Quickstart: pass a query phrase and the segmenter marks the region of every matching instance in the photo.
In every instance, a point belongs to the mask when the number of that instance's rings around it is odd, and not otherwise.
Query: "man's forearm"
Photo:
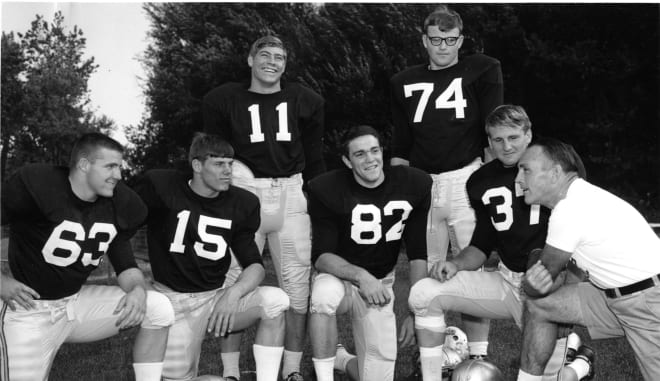
[[[353,284],[359,287],[360,285],[360,281],[367,271],[360,267],[352,264],[335,254],[329,253],[324,253],[315,261],[315,266],[318,271],[328,273],[335,276],[340,279],[349,281]]]
[[[263,280],[265,276],[265,272],[264,268],[261,264],[255,263],[250,265],[242,271],[235,284],[229,287],[239,293],[241,297],[256,289]]]
[[[120,273],[117,278],[118,283],[122,290],[127,293],[131,291],[136,287],[140,287],[146,290],[146,281],[143,274],[139,268],[128,268]]]
[[[467,246],[454,258],[450,260],[457,266],[459,271],[469,270],[476,270],[480,268],[487,259],[486,255],[479,249],[473,246]]]

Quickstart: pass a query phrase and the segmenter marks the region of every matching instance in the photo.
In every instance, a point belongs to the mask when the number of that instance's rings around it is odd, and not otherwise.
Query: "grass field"
[[[133,376],[131,365],[131,347],[135,330],[130,330],[115,337],[99,342],[87,344],[65,344],[58,353],[51,372],[50,380],[56,381],[63,380],[95,381],[132,380]],[[630,348],[624,338],[608,340],[596,341],[590,343],[597,351],[597,370],[595,380],[610,381],[633,381],[642,379]],[[490,334],[489,357],[504,373],[507,380],[515,380],[519,364],[520,332],[512,322],[502,321],[492,321]],[[219,347],[217,340],[210,337],[205,341],[200,362],[200,374],[221,374]],[[397,268],[398,276],[395,289],[399,302],[396,307],[398,317],[406,313],[405,298],[407,294],[407,263],[402,255]],[[250,344],[254,335],[254,330],[250,330],[245,336],[245,343],[242,347],[241,364],[242,380],[247,381],[255,380],[253,359]],[[411,372],[413,348],[400,348],[396,367],[396,380],[403,380]],[[339,321],[340,339],[349,349],[353,349],[350,324],[347,316],[342,316]],[[307,380],[312,380],[311,349],[308,344],[303,361],[303,372]],[[268,256],[265,260],[268,276],[265,283],[274,284],[275,280]],[[456,314],[448,314],[448,325],[461,325]],[[589,343],[586,331],[579,329],[578,333]]]

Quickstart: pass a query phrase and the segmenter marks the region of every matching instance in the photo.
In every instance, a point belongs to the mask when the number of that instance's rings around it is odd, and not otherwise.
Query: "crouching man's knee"
[[[271,319],[278,317],[290,308],[290,300],[286,293],[281,289],[277,287],[267,286],[261,286],[256,289],[260,300],[260,307],[263,309],[262,318]]]
[[[315,313],[331,315],[335,315],[340,304],[345,294],[344,283],[339,279],[331,274],[321,273],[315,276],[312,283],[310,312]]]
[[[175,314],[170,300],[164,295],[156,291],[148,290],[147,292],[146,305],[146,312],[145,317],[141,325],[141,327],[149,329],[157,329],[171,326],[174,322]]]
[[[431,309],[429,308],[433,299],[438,295],[432,291],[437,281],[431,278],[425,278],[420,280],[411,287],[408,302],[410,310],[415,314],[415,329],[424,329],[433,332],[444,332],[446,328],[446,323],[444,317],[444,312],[437,306]]]

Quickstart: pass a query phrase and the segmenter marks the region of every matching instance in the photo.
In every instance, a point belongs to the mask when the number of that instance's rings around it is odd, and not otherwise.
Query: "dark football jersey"
[[[230,247],[234,253],[241,266],[246,267],[255,263],[262,263],[259,251],[254,240],[254,235],[260,224],[260,211],[258,198],[251,193],[233,186],[213,198],[202,197],[194,192],[189,185],[190,176],[174,170],[151,170],[138,180],[134,188],[148,206],[147,231],[148,250],[154,279],[178,292],[199,292],[216,289],[222,286],[231,261]]]
[[[401,245],[402,237],[406,244],[406,252],[409,259],[427,259],[426,238],[426,223],[430,202],[431,178],[421,170],[403,166],[386,169],[385,181],[374,189],[365,188],[356,182],[351,171],[347,169],[334,170],[312,180],[309,185],[309,212],[312,222],[312,264],[324,253],[331,253],[339,256],[352,264],[363,268],[380,280],[395,268]]]
[[[392,156],[409,160],[411,166],[418,167],[429,173],[440,173],[461,168],[483,154],[483,149],[486,145],[486,136],[484,130],[484,120],[493,109],[503,102],[503,83],[500,63],[496,59],[480,54],[476,54],[461,59],[456,65],[440,70],[429,70],[427,65],[420,65],[409,68],[393,76],[390,82],[391,90],[393,132],[392,147]]]
[[[295,83],[282,83],[281,91],[270,94],[261,94],[249,91],[249,84],[237,83],[228,83],[212,90],[204,96],[203,105],[204,127],[205,132],[219,135],[231,143],[235,151],[235,157],[249,167],[256,177],[287,177],[302,172],[304,179],[308,180],[325,171],[322,153],[322,142],[324,123],[324,102],[322,97],[310,89]]]
[[[518,171],[517,167],[505,168],[499,160],[493,160],[483,166],[471,175],[466,185],[471,205],[475,212],[477,221],[470,245],[477,247],[487,255],[496,248],[503,263],[512,271],[521,272],[526,271],[528,254],[533,248],[544,248],[550,210],[539,205],[527,205],[524,201],[524,197],[521,189],[514,181]]]
[[[9,251],[10,268],[14,278],[37,291],[42,299],[51,300],[69,296],[79,291],[91,272],[100,264],[103,254],[107,254],[116,272],[120,273],[128,268],[137,267],[129,241],[146,215],[146,208],[137,195],[123,183],[118,183],[111,198],[100,197],[94,202],[83,201],[73,193],[68,177],[70,169],[50,165],[34,164],[25,166],[7,180],[2,189],[2,224],[10,224]]]

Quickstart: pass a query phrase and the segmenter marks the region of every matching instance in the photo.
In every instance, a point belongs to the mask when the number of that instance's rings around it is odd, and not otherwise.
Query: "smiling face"
[[[233,158],[223,157],[214,157],[210,156],[202,160],[198,159],[194,159],[192,163],[193,173],[193,178],[191,183],[191,187],[194,192],[204,197],[216,197],[220,192],[227,191],[231,182]]]
[[[374,188],[381,184],[384,180],[383,163],[383,152],[378,140],[374,135],[362,135],[350,141],[348,145],[348,156],[342,156],[342,160],[348,168],[352,169],[354,177],[358,183],[367,188]]]
[[[274,46],[264,46],[255,53],[254,56],[248,56],[248,64],[251,68],[251,85],[250,90],[257,92],[279,91],[280,87],[280,81],[286,67],[286,53],[282,48]]]
[[[516,165],[530,143],[532,136],[531,129],[524,132],[522,128],[513,126],[503,125],[496,125],[487,129],[489,145],[496,158],[502,162],[505,167],[512,167]]]
[[[458,53],[463,41],[463,37],[457,27],[443,32],[437,25],[429,25],[425,34],[423,36],[423,44],[426,49],[429,56],[430,66],[430,70],[438,70],[447,68],[454,65],[458,62]],[[440,45],[436,46],[431,43],[431,40],[438,37],[447,38],[459,38],[454,46],[449,46],[446,41],[440,42]]]
[[[85,175],[86,188],[90,191],[84,194],[91,194],[91,200],[97,196],[108,197],[112,197],[114,193],[115,188],[122,177],[121,172],[121,166],[123,158],[122,153],[111,149],[100,147],[93,152],[90,157],[81,159],[80,165]]]
[[[526,204],[538,204],[552,208],[553,204],[552,202],[556,187],[555,167],[545,154],[540,146],[532,146],[527,149],[521,157],[518,163],[518,173],[516,177],[515,182],[519,184],[524,193],[524,199]]]

